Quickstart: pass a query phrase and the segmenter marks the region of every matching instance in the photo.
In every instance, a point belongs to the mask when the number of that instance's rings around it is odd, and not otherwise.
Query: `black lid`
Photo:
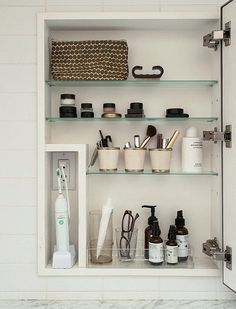
[[[176,227],[174,225],[170,225],[168,235],[168,239],[171,240],[176,240]]]
[[[81,108],[87,109],[88,108],[92,108],[92,103],[81,103]]]
[[[152,230],[152,235],[155,236],[159,236],[161,232],[160,230],[158,221],[156,220],[157,221],[153,221]]]
[[[142,208],[150,208],[151,210],[151,215],[148,219],[148,225],[153,225],[153,222],[158,220],[156,216],[155,215],[155,211],[156,205],[152,206],[148,205],[143,205]]]
[[[175,220],[175,224],[177,227],[181,227],[185,225],[185,219],[183,217],[183,210],[179,210],[178,212],[177,210],[177,218]]]
[[[75,99],[75,95],[73,94],[61,94],[61,99]]]
[[[180,115],[178,114],[183,114],[184,110],[181,108],[170,108],[166,110],[166,114],[176,115],[176,114]]]
[[[139,102],[133,102],[131,103],[130,104],[130,108],[133,109],[143,109],[143,103]]]
[[[105,106],[105,108],[108,107],[115,108],[115,103],[104,103],[103,105],[103,109]]]
[[[94,118],[94,112],[88,111],[84,111],[86,112],[81,112],[81,118]]]

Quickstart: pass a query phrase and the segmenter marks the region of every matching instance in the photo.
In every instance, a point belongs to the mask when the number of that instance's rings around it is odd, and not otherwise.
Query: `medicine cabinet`
[[[220,276],[223,267],[223,283],[236,290],[236,255],[232,254],[232,270],[227,269],[225,265],[202,253],[202,244],[207,240],[216,237],[222,250],[230,245],[233,253],[236,247],[234,226],[236,222],[234,179],[236,172],[235,134],[232,134],[232,148],[226,148],[223,142],[204,142],[204,172],[200,174],[187,174],[181,172],[181,137],[174,147],[171,173],[162,175],[152,173],[147,158],[144,173],[136,174],[125,174],[121,155],[118,172],[111,173],[99,172],[97,164],[88,170],[88,161],[99,137],[99,129],[112,136],[114,145],[121,147],[136,134],[144,137],[148,123],[156,126],[157,130],[169,138],[176,128],[181,132],[182,138],[186,128],[195,125],[199,131],[214,131],[215,126],[221,132],[226,124],[234,126],[236,109],[233,104],[236,96],[235,78],[236,64],[234,57],[236,50],[236,45],[232,38],[230,47],[219,41],[218,49],[203,47],[203,36],[215,30],[223,29],[226,22],[231,21],[231,38],[235,23],[236,3],[233,1],[222,8],[222,22],[216,13],[192,12],[128,13],[44,13],[38,15],[38,240],[38,266],[40,275],[93,276],[128,276]],[[142,205],[157,205],[156,213],[158,217],[162,233],[162,238],[166,239],[169,225],[174,223],[177,210],[182,209],[189,229],[192,257],[187,263],[173,267],[156,267],[137,261],[131,264],[118,263],[114,257],[114,263],[101,265],[91,265],[89,261],[88,234],[88,214],[91,209],[101,209],[107,198],[111,196],[114,207],[113,227],[120,226],[121,216],[126,208],[139,213],[138,230],[138,252],[142,249],[145,229],[149,212],[141,208]],[[126,39],[129,47],[129,69],[136,65],[142,65],[147,72],[155,65],[161,65],[165,71],[160,81],[134,80],[130,73],[127,81],[53,81],[50,75],[50,39],[61,40]],[[70,235],[72,243],[76,246],[78,258],[76,265],[70,269],[53,269],[50,264],[55,243],[54,226],[54,202],[56,193],[52,186],[52,159],[55,152],[66,153],[74,153],[76,158],[76,189],[70,190],[72,214]],[[72,93],[76,95],[78,114],[81,102],[93,102],[95,119],[60,119],[58,113],[61,93]],[[103,102],[114,102],[118,112],[124,116],[130,102],[143,102],[146,118],[133,121],[125,118],[114,120],[101,119]],[[181,107],[190,115],[189,119],[166,120],[164,111],[170,107]],[[150,141],[149,148],[153,145],[154,141]]]

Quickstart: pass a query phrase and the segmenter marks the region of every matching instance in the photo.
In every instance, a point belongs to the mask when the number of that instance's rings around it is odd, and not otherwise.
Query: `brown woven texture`
[[[126,40],[89,40],[87,41],[52,41],[51,58],[51,72],[53,80],[124,80],[128,78],[128,46]]]

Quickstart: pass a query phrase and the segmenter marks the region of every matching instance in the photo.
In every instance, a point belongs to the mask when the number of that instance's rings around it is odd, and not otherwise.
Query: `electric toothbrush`
[[[70,245],[69,238],[69,233],[70,207],[69,200],[68,187],[66,178],[63,166],[59,166],[61,167],[56,170],[58,185],[58,196],[55,202],[55,219],[56,241],[56,245],[54,248],[53,258],[52,265],[53,268],[71,268],[75,263],[76,254],[74,245]],[[66,195],[66,199],[62,192],[61,181],[62,177],[65,183]]]
[[[61,169],[58,168],[56,171],[57,174],[59,194],[55,202],[55,213],[56,235],[56,246],[58,251],[69,251],[69,222],[68,199],[65,198],[62,192],[61,185],[61,175],[64,179],[66,184],[66,180],[64,177],[63,173],[61,173]]]

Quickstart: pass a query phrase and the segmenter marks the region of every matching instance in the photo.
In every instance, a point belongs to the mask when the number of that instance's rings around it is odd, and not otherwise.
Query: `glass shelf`
[[[85,122],[89,121],[90,122],[130,122],[134,121],[151,122],[155,122],[164,121],[168,122],[179,121],[184,122],[182,121],[187,121],[192,120],[190,121],[209,122],[213,122],[218,120],[218,118],[216,117],[198,117],[180,118],[176,118],[156,117],[134,118],[70,118],[50,117],[46,117],[46,121],[51,122],[64,122],[68,121],[69,122],[74,121]]]
[[[88,175],[127,175],[127,176],[131,175],[146,176],[144,175],[161,176],[218,176],[218,172],[210,171],[204,171],[200,173],[190,173],[179,171],[172,171],[168,173],[154,173],[150,170],[146,170],[143,172],[127,172],[124,170],[110,171],[112,172],[105,171],[93,170],[89,170],[85,173]]]
[[[74,80],[46,80],[46,82],[50,87],[54,86],[55,87],[185,87],[212,87],[219,82],[216,80],[153,80],[131,80],[111,81],[113,80],[105,81],[96,81],[78,80],[72,81]]]

